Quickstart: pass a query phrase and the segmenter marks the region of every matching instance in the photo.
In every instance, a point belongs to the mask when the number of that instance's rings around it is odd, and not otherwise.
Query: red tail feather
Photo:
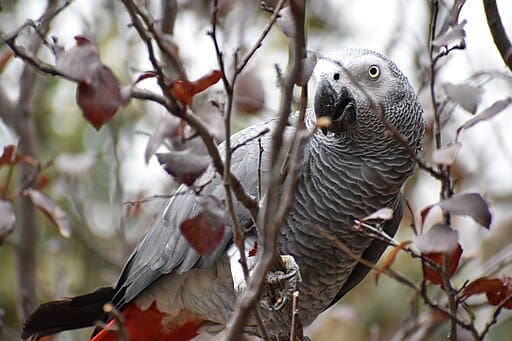
[[[125,320],[124,328],[128,337],[129,341],[141,341],[145,340],[164,341],[182,341],[189,340],[198,335],[198,329],[205,322],[194,317],[188,312],[183,312],[174,319],[158,310],[154,301],[153,303],[147,310],[142,310],[133,302],[125,308],[121,314]],[[114,321],[111,321],[106,328],[93,337],[91,341],[119,341],[118,333],[115,330]]]

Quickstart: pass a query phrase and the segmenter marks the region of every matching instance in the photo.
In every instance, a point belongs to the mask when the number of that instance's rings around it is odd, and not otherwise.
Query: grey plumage
[[[409,142],[414,150],[418,148],[423,131],[422,111],[411,86],[395,65],[385,57],[372,51],[351,49],[338,52],[321,61],[316,72],[320,82],[327,82],[336,93],[344,93],[353,100],[356,106],[356,120],[352,126],[329,132],[325,135],[318,130],[306,144],[294,206],[283,228],[280,243],[280,253],[292,255],[299,265],[303,280],[301,287],[301,318],[305,326],[332,303],[337,294],[346,290],[344,286],[357,262],[339,250],[314,228],[331,233],[361,256],[373,241],[357,233],[352,227],[356,218],[362,218],[382,207],[389,207],[395,210],[395,219],[385,226],[393,236],[401,218],[402,204],[399,194],[401,185],[413,172],[414,162],[409,153],[399,142],[385,133],[385,126],[375,112],[380,109],[384,116]],[[174,272],[183,273],[194,267],[204,268],[212,265],[231,241],[231,229],[227,227],[222,244],[214,255],[206,258],[200,257],[186,242],[177,227],[184,219],[198,212],[197,196],[191,195],[172,198],[161,218],[132,255],[134,260],[126,270],[128,275],[118,285],[127,289],[121,302],[130,301],[151,282],[162,275]],[[232,170],[250,194],[256,196],[260,153],[258,140],[245,143],[266,128],[273,126],[273,120],[247,128],[231,138],[232,145],[247,143],[233,154]],[[203,190],[203,194],[213,193],[220,198],[224,197],[221,180],[212,169],[203,177],[202,182],[215,180]],[[262,136],[261,172],[264,180],[269,168],[270,134]],[[249,225],[251,221],[248,211],[238,202],[237,211],[242,225]],[[368,79],[367,70],[370,65],[379,65],[382,79],[377,80]],[[315,112],[307,111],[307,126],[312,127],[315,123]],[[284,135],[291,135],[293,128],[288,127]],[[315,107],[322,107],[323,103],[316,102]],[[372,258],[374,262],[382,251]],[[357,284],[348,282],[347,287]],[[355,282],[361,280],[354,275]],[[340,79],[334,79],[336,72]]]
[[[323,311],[338,300],[364,277],[369,270],[332,244],[323,233],[328,233],[350,248],[353,253],[375,263],[386,246],[353,229],[354,219],[360,219],[383,207],[394,209],[394,218],[383,225],[385,231],[394,236],[402,215],[401,186],[414,170],[415,163],[410,154],[420,148],[423,129],[422,111],[411,85],[394,64],[385,57],[373,51],[360,49],[349,49],[340,51],[320,60],[315,72],[318,82],[313,110],[307,110],[306,126],[314,132],[305,145],[300,162],[300,173],[293,207],[282,228],[279,244],[281,254],[293,256],[300,267],[302,278],[299,288],[301,295],[299,313],[303,325],[308,325]],[[181,234],[178,226],[182,221],[198,212],[200,198],[189,191],[171,199],[146,236],[133,253],[116,284],[112,302],[121,309],[132,300],[148,302],[162,294],[177,297],[179,304],[167,296],[168,306],[178,305],[215,323],[223,324],[229,316],[235,297],[231,279],[226,269],[229,262],[224,252],[232,243],[231,226],[227,225],[221,245],[210,257],[202,257],[192,248]],[[231,140],[232,145],[245,144],[234,152],[232,160],[232,171],[251,195],[258,195],[258,165],[261,161],[262,186],[265,190],[269,168],[270,134],[261,136],[262,153],[257,139],[246,142],[266,128],[272,128],[275,123],[271,120],[248,128],[234,135]],[[204,183],[211,181],[203,190],[202,195],[212,194],[222,199],[224,195],[221,179],[211,167],[197,182]],[[214,273],[210,284],[201,283],[201,290],[183,285],[187,277],[201,271]],[[250,228],[252,222],[248,211],[237,201],[236,210],[241,225]],[[315,127],[316,118],[321,115],[331,117],[332,125],[323,132]],[[407,141],[408,147],[387,133],[383,118]],[[290,126],[285,129],[285,136],[291,136],[294,128]],[[176,285],[184,286],[177,295]],[[187,191],[183,186],[178,191]]]

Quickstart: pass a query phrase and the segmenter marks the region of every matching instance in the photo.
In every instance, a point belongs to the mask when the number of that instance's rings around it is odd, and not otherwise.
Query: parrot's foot
[[[299,296],[295,294],[298,290],[301,279],[302,281],[299,267],[294,258],[288,255],[282,255],[281,260],[283,271],[268,272],[260,301],[260,307],[259,311],[262,317],[263,323],[271,334],[270,337],[274,340],[290,340],[290,331],[294,328],[296,332],[296,340],[304,340],[301,323],[299,317],[293,322],[293,317],[298,315],[298,310],[294,311],[294,298]]]
[[[282,309],[286,303],[288,303],[293,294],[297,289],[297,284],[302,281],[299,268],[293,256],[287,255],[282,255],[281,260],[285,268],[285,272],[279,271],[269,272],[266,277],[266,282],[271,289],[266,291],[261,302],[264,307],[268,310],[272,310],[277,311]]]

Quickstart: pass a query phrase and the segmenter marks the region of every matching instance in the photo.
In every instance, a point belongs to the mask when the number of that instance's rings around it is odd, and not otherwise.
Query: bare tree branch
[[[435,57],[436,48],[434,42],[438,34],[437,29],[439,10],[439,0],[433,0],[431,10],[431,19],[429,29],[429,44],[430,66],[430,91],[433,109],[435,148],[437,149],[441,148],[440,104],[437,100],[436,91],[436,86],[437,64],[440,58],[445,56],[452,50],[456,48],[464,48],[463,43],[460,47],[456,46],[450,49],[446,48]],[[441,274],[443,281],[444,287],[448,300],[450,312],[448,340],[457,340],[457,320],[453,317],[457,315],[458,305],[455,298],[455,291],[452,286],[450,278],[449,263],[449,254],[444,256],[443,270]],[[450,176],[450,168],[447,166],[440,166],[439,168],[442,175],[440,179],[441,185],[440,196],[442,200],[453,196],[452,182]],[[449,26],[455,24],[464,1],[460,1],[460,8],[457,7],[458,3],[456,0],[448,21],[443,25],[441,33],[449,29]],[[444,222],[450,226],[450,216],[449,212],[443,212]]]
[[[37,303],[35,286],[36,264],[35,252],[38,232],[38,226],[36,218],[36,210],[31,200],[23,195],[19,200],[20,210],[23,214],[19,216],[17,231],[18,240],[16,250],[18,293],[21,317],[24,319],[35,307]],[[37,148],[38,144],[32,113],[30,106],[34,97],[36,75],[32,67],[25,64],[20,77],[20,90],[18,98],[13,107],[13,115],[14,125],[20,139],[19,150],[26,155],[34,156],[38,154]],[[39,32],[44,35],[47,33],[51,21],[60,11],[63,7],[57,7],[57,1],[49,0],[45,11],[39,23]],[[20,167],[21,181],[31,177],[37,169],[23,162]],[[31,51],[37,51],[41,45],[41,40],[38,35],[34,35],[28,45]]]
[[[498,49],[503,60],[508,67],[511,72],[512,70],[512,45],[508,37],[504,27],[497,7],[496,0],[483,0],[484,7],[486,15],[488,25],[492,35],[494,41]]]
[[[266,275],[271,268],[284,268],[280,261],[277,250],[277,242],[278,234],[286,216],[283,212],[289,203],[285,202],[280,204],[279,193],[274,189],[281,185],[281,171],[283,163],[287,157],[286,153],[283,149],[283,135],[291,109],[291,105],[294,85],[302,70],[302,62],[305,55],[305,35],[304,28],[305,0],[290,0],[289,4],[294,21],[296,36],[291,40],[291,53],[288,69],[282,83],[281,99],[276,128],[272,133],[271,166],[268,189],[265,194],[263,207],[258,218],[258,225],[262,243],[262,252],[246,291],[239,297],[233,314],[227,326],[227,340],[236,340],[242,332],[251,311],[259,298],[264,286]],[[292,185],[293,181],[289,181],[288,186]],[[280,212],[276,218],[275,212]],[[286,330],[290,332],[290,325]]]
[[[487,323],[482,331],[479,336],[479,340],[484,340],[486,336],[490,330],[492,326],[496,324],[499,316],[505,306],[505,305],[509,304],[511,299],[512,299],[512,295],[510,295],[504,299],[496,308],[494,312],[491,320]]]

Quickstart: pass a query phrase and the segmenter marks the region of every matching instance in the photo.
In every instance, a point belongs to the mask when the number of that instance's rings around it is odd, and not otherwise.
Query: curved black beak
[[[329,117],[331,121],[331,125],[326,128],[321,128],[325,135],[329,131],[340,132],[346,129],[356,121],[356,108],[354,99],[346,88],[342,88],[341,91],[336,91],[328,80],[324,78],[318,84],[314,100],[314,108],[317,118],[322,117]]]

